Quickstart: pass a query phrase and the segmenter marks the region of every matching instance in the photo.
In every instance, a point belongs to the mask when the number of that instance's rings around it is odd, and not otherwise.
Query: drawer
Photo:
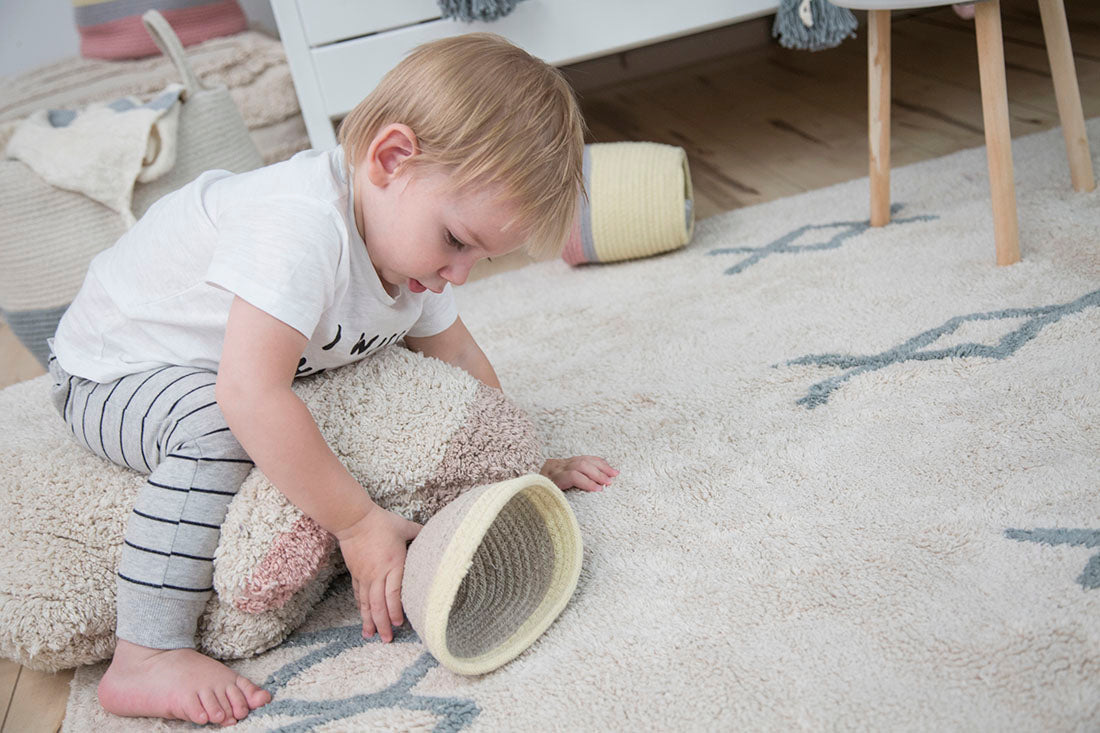
[[[436,0],[297,0],[297,10],[308,45],[313,47],[411,25],[441,17]]]
[[[438,19],[312,49],[310,53],[326,112],[332,118],[347,113],[372,89],[386,72],[413,48],[423,42],[474,31],[487,31],[499,34],[551,64],[562,65],[774,12],[778,0],[694,0],[676,3],[665,0],[526,0],[517,5],[512,13],[494,22],[463,23],[453,20]]]

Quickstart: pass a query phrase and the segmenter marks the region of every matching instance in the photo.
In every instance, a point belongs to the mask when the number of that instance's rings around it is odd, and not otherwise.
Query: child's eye
[[[459,240],[452,234],[450,230],[446,230],[446,240],[449,245],[460,251],[464,250],[468,246]]]

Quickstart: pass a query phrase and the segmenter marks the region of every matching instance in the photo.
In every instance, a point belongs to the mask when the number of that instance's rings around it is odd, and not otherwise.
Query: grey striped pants
[[[100,456],[148,475],[148,481],[141,487],[127,525],[117,580],[117,637],[140,645],[160,649],[193,647],[197,622],[212,592],[213,558],[228,505],[253,464],[228,428],[214,397],[215,373],[197,368],[173,366],[131,375],[109,383],[99,383],[68,375],[53,357],[48,364],[55,386],[51,398],[78,442]]]

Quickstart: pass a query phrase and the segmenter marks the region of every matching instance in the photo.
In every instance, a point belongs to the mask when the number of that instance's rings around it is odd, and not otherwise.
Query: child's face
[[[525,233],[515,223],[515,210],[492,191],[454,191],[447,173],[434,169],[387,171],[384,165],[376,166],[372,175],[370,161],[356,169],[356,222],[367,248],[368,254],[382,282],[393,295],[400,286],[417,293],[426,290],[441,292],[446,284],[460,285],[465,282],[471,269],[479,259],[503,255],[520,247],[525,242]]]

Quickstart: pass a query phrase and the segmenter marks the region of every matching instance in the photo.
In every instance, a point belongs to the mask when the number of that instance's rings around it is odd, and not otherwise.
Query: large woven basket
[[[82,284],[91,258],[114,243],[127,229],[120,215],[84,195],[52,187],[19,160],[0,159],[0,208],[4,213],[4,235],[0,240],[0,312],[20,340],[44,366],[48,357],[46,339],[54,335],[58,322]],[[132,200],[132,213],[137,219],[162,196],[185,185],[206,170],[219,169],[241,172],[259,167],[263,162],[226,87],[206,88],[196,76],[174,31],[159,12],[150,10],[141,18],[156,44],[172,60],[185,86],[181,99],[176,161],[172,168],[156,180],[135,184]]]

